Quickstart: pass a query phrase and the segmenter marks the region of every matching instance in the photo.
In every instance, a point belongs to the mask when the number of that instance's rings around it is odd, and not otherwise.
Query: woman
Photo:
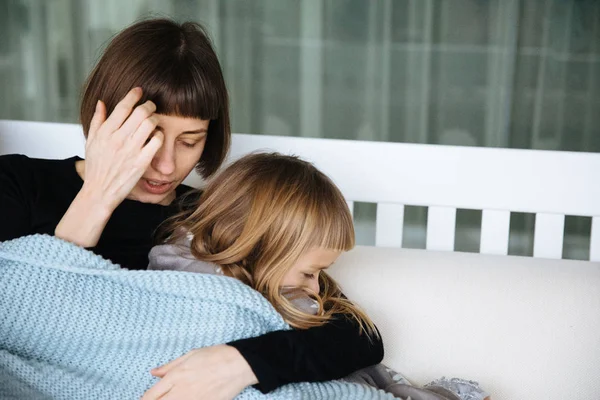
[[[152,234],[158,225],[174,211],[169,206],[190,188],[178,185],[194,167],[206,177],[218,169],[228,151],[230,137],[228,97],[219,62],[205,33],[195,24],[177,25],[168,21],[147,21],[131,26],[113,39],[87,81],[81,107],[81,120],[86,138],[86,161],[75,158],[64,160],[34,160],[21,156],[5,156],[0,160],[1,207],[2,219],[7,222],[0,227],[0,241],[34,233],[52,234],[88,248],[122,266],[131,269],[146,269],[147,255],[152,245]]]
[[[156,227],[184,206],[181,200],[189,188],[180,183],[194,167],[205,177],[210,176],[221,164],[228,150],[230,137],[228,97],[219,62],[207,36],[200,26],[192,23],[178,24],[168,20],[150,20],[137,23],[126,29],[113,39],[87,81],[81,108],[81,121],[86,137],[86,159],[38,160],[16,155],[0,156],[0,219],[4,222],[0,227],[0,241],[35,233],[51,234],[91,249],[98,254],[129,269],[146,269]],[[355,323],[341,316],[335,317],[327,324],[307,330],[279,331],[222,345],[194,350],[182,357],[152,372],[162,380],[146,394],[145,398],[232,398],[247,386],[255,384],[264,393],[291,382],[331,380],[342,377],[355,370],[381,361],[383,354],[382,342],[359,334]]]

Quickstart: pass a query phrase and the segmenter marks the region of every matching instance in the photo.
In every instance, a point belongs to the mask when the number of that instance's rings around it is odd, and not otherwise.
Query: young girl
[[[169,229],[168,244],[154,247],[150,253],[150,269],[161,269],[220,274],[238,279],[261,293],[294,329],[305,329],[322,325],[337,314],[356,321],[362,334],[374,339],[379,334],[367,315],[343,295],[338,285],[326,272],[342,252],[352,249],[355,243],[352,217],[342,194],[332,181],[311,164],[294,157],[271,153],[260,153],[247,156],[233,163],[207,185],[196,207],[175,217]],[[433,400],[462,399],[439,385],[431,385],[426,389],[417,389],[402,381],[395,372],[379,365],[359,371],[347,379],[352,381],[371,384],[402,397],[410,396],[414,400]],[[475,397],[477,385],[466,381],[460,383],[470,387],[471,396],[463,399],[483,400],[484,396]]]

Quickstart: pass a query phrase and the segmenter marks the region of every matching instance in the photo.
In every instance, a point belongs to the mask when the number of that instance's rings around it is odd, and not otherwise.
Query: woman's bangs
[[[218,84],[205,77],[194,74],[190,68],[179,68],[179,70],[165,71],[154,82],[150,81],[148,85],[144,85],[146,98],[153,101],[157,107],[157,113],[166,115],[170,115],[208,120],[215,120],[219,118],[227,105]]]

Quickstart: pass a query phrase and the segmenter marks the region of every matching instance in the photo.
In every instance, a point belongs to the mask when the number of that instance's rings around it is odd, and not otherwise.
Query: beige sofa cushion
[[[341,257],[331,269],[331,273],[340,283],[345,293],[363,307],[375,321],[382,333],[386,350],[385,361],[415,383],[422,384],[441,376],[470,378],[479,381],[495,400],[600,399],[600,263],[429,251],[367,247],[358,247]]]

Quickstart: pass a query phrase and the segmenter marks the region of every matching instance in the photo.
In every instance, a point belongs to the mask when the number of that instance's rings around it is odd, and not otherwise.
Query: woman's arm
[[[288,383],[305,381],[314,382],[341,378],[355,371],[380,362],[383,358],[383,343],[379,336],[371,337],[364,333],[360,334],[358,324],[342,315],[338,315],[323,326],[304,330],[280,331],[272,332],[258,337],[239,340],[228,344],[238,350],[253,370],[259,383],[255,386],[264,393],[268,392]]]
[[[341,315],[323,326],[304,330],[279,331],[268,333],[259,337],[239,340],[228,344],[194,350],[164,366],[151,372],[162,379],[144,395],[143,400],[151,400],[162,399],[166,393],[172,394],[177,393],[173,398],[187,400],[207,398],[228,400],[232,399],[247,386],[254,384],[256,388],[266,393],[288,383],[306,381],[312,382],[339,379],[355,371],[380,362],[383,358],[383,344],[380,337],[370,337],[365,334],[360,334],[357,323]]]
[[[92,119],[86,143],[86,156],[83,186],[58,224],[55,231],[56,236],[84,247],[92,247],[96,245],[110,217],[115,209],[126,197],[145,172],[162,143],[162,133],[158,132],[149,140],[148,139],[158,123],[153,115],[156,109],[155,105],[149,101],[133,109],[142,96],[142,89],[136,88],[131,90],[117,106],[107,120],[105,105],[99,100]]]
[[[35,197],[34,179],[31,172],[28,167],[25,156],[20,155],[6,155],[0,157],[0,241],[10,240],[30,233],[31,227],[31,199]]]
[[[248,364],[235,348],[225,345],[218,345],[209,347],[192,350],[185,355],[163,366],[152,370],[152,375],[162,379],[145,393],[141,400],[173,399],[186,400],[198,399],[225,400],[231,400],[247,387],[257,383],[255,376]]]

